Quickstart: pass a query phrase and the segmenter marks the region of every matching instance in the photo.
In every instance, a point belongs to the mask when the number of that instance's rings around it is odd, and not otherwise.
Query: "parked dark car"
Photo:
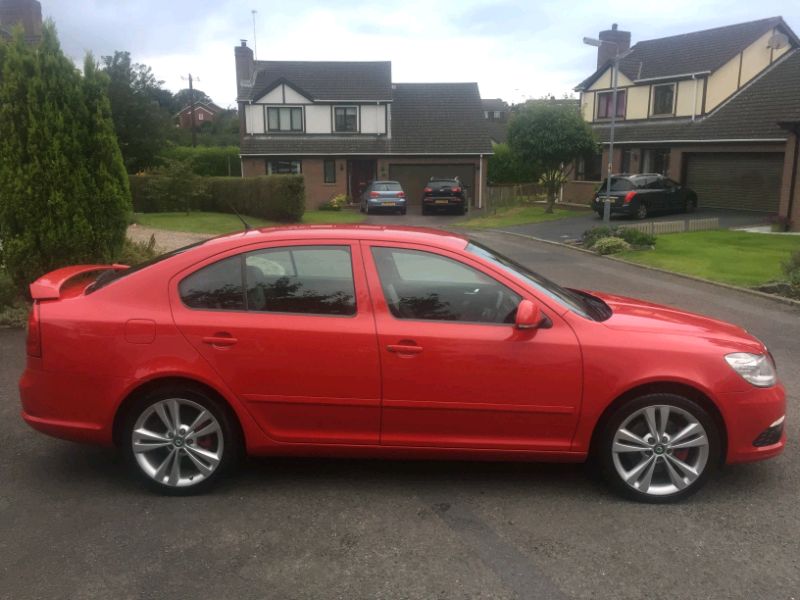
[[[360,211],[369,214],[380,211],[396,212],[400,214],[406,214],[406,199],[405,194],[399,182],[395,181],[374,181],[367,186],[361,196],[360,205]]]
[[[611,214],[629,216],[639,219],[643,219],[652,214],[660,212],[693,212],[697,207],[697,195],[693,190],[659,174],[640,174],[636,175],[613,175],[611,179],[611,193],[607,189],[606,179],[596,193],[593,202],[593,208],[599,216],[603,216],[605,199],[611,197]]]
[[[468,207],[467,195],[464,187],[458,178],[432,177],[423,191],[422,206],[422,214],[424,215],[434,211],[443,210],[455,211],[459,214],[466,214]]]

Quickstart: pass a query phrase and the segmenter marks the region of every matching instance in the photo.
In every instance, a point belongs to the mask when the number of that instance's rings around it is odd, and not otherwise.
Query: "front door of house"
[[[359,202],[361,195],[371,181],[375,180],[376,174],[376,160],[347,160],[348,178],[348,194],[353,202]]]

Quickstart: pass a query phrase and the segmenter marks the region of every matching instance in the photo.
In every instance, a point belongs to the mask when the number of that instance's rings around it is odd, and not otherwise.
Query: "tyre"
[[[697,207],[697,199],[695,198],[689,198],[686,203],[685,208],[685,212],[688,213],[694,213]]]
[[[680,501],[700,489],[720,463],[721,455],[720,433],[716,422],[706,410],[694,401],[674,394],[657,393],[644,396],[629,401],[616,410],[606,422],[599,434],[599,442],[594,451],[600,454],[594,457],[599,464],[603,477],[614,490],[626,498],[647,503],[666,503]]]
[[[635,214],[635,217],[640,220],[646,218],[648,215],[648,209],[645,203],[640,201]]]
[[[135,401],[126,415],[123,426],[122,447],[127,462],[138,478],[152,489],[165,495],[189,495],[205,492],[237,464],[242,453],[242,440],[232,411],[201,389],[188,386],[170,386],[156,390]]]

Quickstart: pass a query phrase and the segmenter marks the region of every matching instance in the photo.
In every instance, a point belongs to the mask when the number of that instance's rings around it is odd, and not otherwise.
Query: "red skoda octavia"
[[[765,344],[734,325],[640,300],[562,287],[483,246],[453,234],[431,230],[366,226],[312,226],[253,230],[217,238],[167,254],[141,266],[75,266],[54,271],[30,285],[35,304],[29,322],[26,369],[19,384],[24,420],[37,430],[70,440],[120,447],[135,473],[159,491],[178,495],[205,490],[235,465],[241,454],[499,460],[594,461],[613,488],[630,498],[648,502],[675,501],[695,492],[719,465],[771,458],[784,450],[785,395]]]

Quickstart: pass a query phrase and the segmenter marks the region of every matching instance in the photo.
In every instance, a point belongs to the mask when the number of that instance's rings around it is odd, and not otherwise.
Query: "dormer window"
[[[611,119],[612,114],[613,92],[602,92],[597,94],[597,120]],[[626,90],[618,90],[616,102],[616,118],[624,118],[626,111]]]
[[[336,132],[358,132],[358,107],[354,106],[338,106],[334,108],[334,126]]]
[[[652,115],[657,116],[672,116],[674,113],[675,91],[675,83],[657,85],[653,87],[653,102]]]

